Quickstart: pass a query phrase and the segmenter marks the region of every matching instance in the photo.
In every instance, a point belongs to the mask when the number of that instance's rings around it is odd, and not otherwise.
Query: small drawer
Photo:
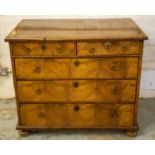
[[[50,59],[26,59],[16,58],[15,61],[16,73],[17,79],[30,79],[28,80],[35,79],[60,79],[81,78],[98,78],[102,79],[103,78],[107,79],[132,78],[137,78],[138,58],[134,57],[129,57],[127,58],[93,58],[85,59],[87,58],[79,59],[81,58],[73,59],[54,59],[56,58]]]
[[[16,42],[11,44],[12,46],[13,56],[74,56],[76,55],[76,51],[75,44],[74,42],[44,42],[46,43],[38,42]]]
[[[120,103],[131,102],[131,103],[135,101],[136,85],[136,80],[53,80],[51,81],[18,81],[17,84],[17,91],[20,103],[21,102],[73,102],[95,102],[114,103]]]
[[[81,56],[105,55],[117,55],[134,54],[138,54],[140,49],[139,48],[140,42],[138,41],[80,41],[82,42],[78,42],[77,45],[78,55]]]
[[[91,127],[95,128],[109,127],[122,127],[133,126],[134,106],[133,104],[109,104],[111,105],[103,104],[65,104],[61,103],[63,104],[21,104],[20,107],[20,113],[22,122],[22,126],[39,127],[47,127],[56,128],[63,127],[68,128],[66,127],[84,128]]]

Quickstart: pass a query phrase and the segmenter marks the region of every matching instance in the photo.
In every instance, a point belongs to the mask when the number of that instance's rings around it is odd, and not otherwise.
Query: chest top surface
[[[121,18],[123,19],[25,19],[21,21],[5,39],[5,41],[18,41],[23,40],[21,41],[32,40],[82,40],[101,39],[103,40],[108,39],[116,39],[129,40],[127,39],[143,40],[147,39],[147,37],[143,31],[130,19],[125,19]]]

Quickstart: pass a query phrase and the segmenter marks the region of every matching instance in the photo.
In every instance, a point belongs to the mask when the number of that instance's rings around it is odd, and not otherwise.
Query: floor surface
[[[107,131],[103,130],[97,131],[99,130],[91,131],[67,131],[43,132],[32,134],[27,137],[20,137],[17,132],[15,128],[16,128],[17,120],[16,109],[15,102],[14,98],[9,100],[0,100],[0,140],[12,140],[16,139],[20,140],[24,139],[35,140],[124,140],[130,139],[132,140],[136,139],[143,140],[155,139],[155,99],[141,99],[139,105],[139,122],[140,130],[137,137],[133,138],[128,137],[123,131]]]

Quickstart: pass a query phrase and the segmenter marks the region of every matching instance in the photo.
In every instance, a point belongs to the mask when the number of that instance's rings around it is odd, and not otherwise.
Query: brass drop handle
[[[127,46],[123,46],[122,48],[124,51],[128,50],[128,47]]]
[[[74,60],[74,66],[77,67],[81,64],[80,63],[77,59],[75,62]]]
[[[111,43],[110,42],[106,42],[104,45],[106,49],[112,48],[111,47]]]
[[[120,92],[120,90],[118,86],[115,86],[112,91],[113,94],[119,94]]]
[[[42,91],[39,87],[39,89],[36,89],[36,94],[40,95],[41,93],[42,95]]]
[[[114,71],[118,71],[119,69],[120,68],[116,65],[112,65],[112,70]]]
[[[39,117],[41,118],[45,116],[43,112],[41,112],[38,114],[38,118]]]
[[[77,111],[81,110],[80,109],[80,107],[78,106],[74,106],[74,110]]]
[[[73,86],[74,88],[78,88],[79,86],[79,82],[73,82]]]
[[[41,71],[41,67],[40,66],[36,66],[34,70],[35,73],[40,73]]]
[[[120,62],[116,61],[114,63],[113,61],[112,68],[113,71],[118,71],[120,66]]]
[[[118,116],[117,110],[116,109],[112,109],[110,112],[110,117],[117,118]]]
[[[60,47],[58,48],[57,49],[58,54],[59,53],[63,53],[63,49],[64,48]]]
[[[25,50],[26,53],[30,54],[32,50],[31,48],[27,47]]]
[[[88,51],[93,54],[96,52],[96,49],[94,48],[92,48]]]
[[[45,43],[42,43],[40,46],[41,49],[44,50],[46,49]]]

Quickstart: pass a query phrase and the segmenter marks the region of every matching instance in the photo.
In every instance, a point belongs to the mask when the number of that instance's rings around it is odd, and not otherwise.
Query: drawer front
[[[128,126],[132,126],[133,124],[133,119],[134,105],[132,104],[108,104],[110,105],[104,104],[53,104],[22,104],[24,105],[20,105],[20,109],[22,124],[23,126],[40,127],[54,127],[52,128],[61,127],[100,127],[109,126],[113,127]]]
[[[21,102],[61,102],[72,101],[74,102],[79,101],[84,102],[90,101],[94,102],[98,101],[99,102],[110,103],[131,102],[135,102],[136,82],[135,80],[79,80],[75,81],[69,80],[54,80],[52,81],[18,81],[17,84],[17,88],[19,100]]]
[[[112,79],[119,78],[136,78],[137,76],[137,72],[138,58],[136,57],[130,57],[128,58],[101,58],[95,59],[91,58],[87,59],[83,58],[71,59],[23,59],[19,58],[15,59],[16,73],[17,78],[20,79],[60,79],[67,78],[65,79],[74,78],[114,78]]]
[[[12,48],[14,57],[15,56],[75,56],[76,54],[76,47],[74,42],[50,42],[44,43],[34,42],[20,43],[16,42],[18,43],[12,43]]]
[[[88,41],[81,41],[83,42],[78,42],[77,45],[78,55],[84,56],[85,54],[86,56],[93,55],[108,55],[127,54],[138,54],[139,52],[139,45],[140,45],[139,41]]]
[[[16,60],[15,58],[16,75],[18,79],[46,79],[63,78],[69,78],[70,76],[71,70],[70,65],[71,67],[71,59],[25,59],[17,58]]]

